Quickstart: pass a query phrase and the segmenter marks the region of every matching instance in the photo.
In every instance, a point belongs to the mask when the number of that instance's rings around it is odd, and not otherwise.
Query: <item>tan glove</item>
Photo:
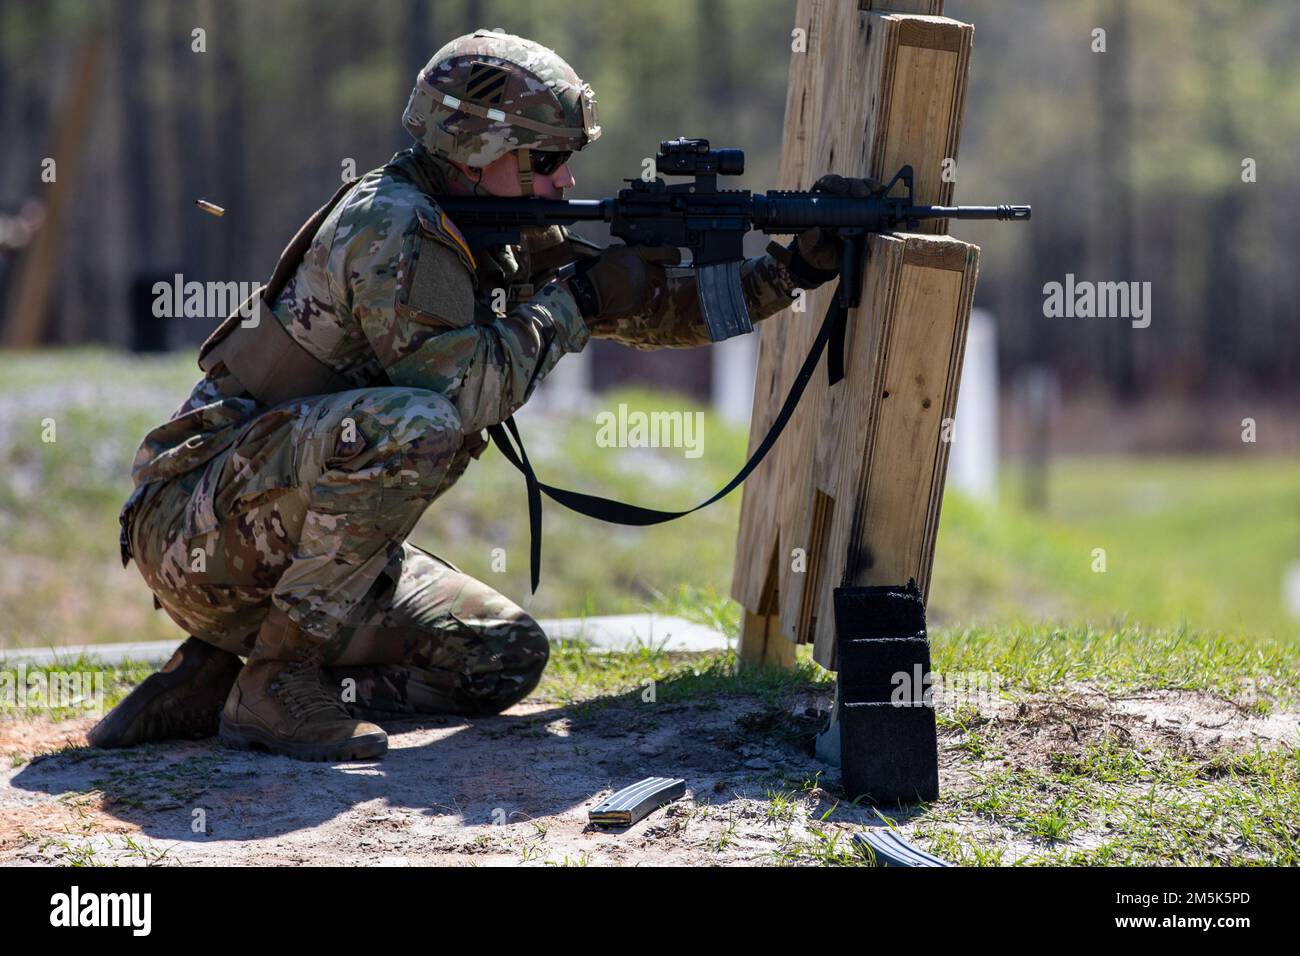
[[[614,245],[608,248],[599,255],[580,264],[576,273],[567,281],[584,317],[615,318],[639,313],[651,305],[666,286],[667,281],[665,267],[680,264],[680,250],[674,247]]]

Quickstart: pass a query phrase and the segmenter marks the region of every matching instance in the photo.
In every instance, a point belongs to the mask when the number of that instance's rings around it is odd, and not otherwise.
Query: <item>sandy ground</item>
[[[725,862],[757,862],[775,846],[776,826],[759,818],[766,809],[765,786],[777,786],[782,773],[799,785],[821,767],[793,750],[748,744],[735,726],[754,705],[743,700],[718,704],[637,704],[597,709],[520,704],[504,715],[486,719],[436,718],[390,724],[390,751],[383,761],[331,766],[221,749],[214,741],[151,746],[108,753],[81,748],[90,721],[0,723],[0,752],[13,755],[76,747],[4,770],[0,777],[0,863],[70,862],[89,853],[100,863],[403,865],[408,864],[622,864],[718,861],[709,841],[726,843]],[[648,776],[680,776],[688,781],[688,797],[625,830],[599,831],[587,826],[586,811],[614,790]]]
[[[483,719],[439,718],[391,724],[391,749],[384,761],[330,766],[223,749],[213,741],[157,745],[110,753],[83,748],[88,721],[0,721],[0,753],[10,757],[0,775],[0,864],[94,863],[103,864],[543,865],[718,865],[816,861],[809,847],[879,821],[872,809],[839,805],[824,823],[818,819],[837,803],[816,781],[833,783],[838,775],[811,756],[814,699],[793,703],[785,714],[743,696],[700,703],[642,703],[634,693],[609,706],[522,704],[501,716]],[[998,765],[1039,766],[1109,735],[1197,758],[1227,749],[1295,744],[1300,737],[1300,713],[1253,716],[1228,701],[1205,694],[1163,691],[1111,700],[1079,686],[1063,697],[997,703],[977,718],[999,751]],[[628,829],[601,831],[587,825],[586,811],[610,793],[648,775],[686,778],[688,796]],[[958,747],[959,737],[951,728],[941,734],[941,785],[946,795],[956,792],[985,767]],[[800,790],[787,808],[773,807],[771,792]],[[796,732],[771,735],[776,724]]]

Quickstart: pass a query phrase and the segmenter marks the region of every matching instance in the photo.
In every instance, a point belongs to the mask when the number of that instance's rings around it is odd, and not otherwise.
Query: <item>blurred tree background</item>
[[[58,286],[46,337],[56,342],[130,342],[133,277],[180,272],[188,279],[253,281],[265,276],[290,233],[336,186],[348,160],[362,173],[407,144],[399,117],[416,71],[445,40],[481,25],[529,35],[561,52],[598,91],[605,136],[575,163],[579,197],[609,194],[668,135],[700,135],[748,150],[747,187],[775,186],[794,13],[793,0],[677,0],[615,4],[593,0],[63,0],[0,0],[0,214],[13,215],[48,188],[40,179],[77,61],[99,49],[97,78],[69,215],[62,231]],[[945,13],[977,25],[958,176],[958,202],[1029,201],[1036,217],[1027,229],[972,223],[954,230],[985,248],[976,301],[996,314],[1004,376],[1028,365],[1054,365],[1068,389],[1101,389],[1116,397],[1290,394],[1297,379],[1297,179],[1300,173],[1300,8],[1294,1],[1128,0],[950,0]],[[1153,322],[1139,331],[1122,319],[1047,319],[1042,315],[1043,283],[1078,279],[1152,281]],[[184,319],[172,333],[173,345],[198,341],[211,323]],[[208,217],[192,204],[200,195],[228,208],[224,219]],[[1258,183],[1242,182],[1244,159],[1257,163]],[[1093,29],[1107,30],[1107,51],[1093,52]],[[206,53],[192,51],[194,29],[205,30]]]

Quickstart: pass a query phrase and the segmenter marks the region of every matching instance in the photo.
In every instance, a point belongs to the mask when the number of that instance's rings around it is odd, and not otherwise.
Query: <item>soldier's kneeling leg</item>
[[[366,600],[430,501],[465,464],[464,441],[454,407],[441,395],[416,389],[375,388],[309,398],[270,408],[244,428],[236,442],[201,468],[155,486],[135,520],[132,535],[135,562],[163,609],[186,632],[234,654],[247,655],[272,602],[319,640],[326,640],[356,620],[350,617]]]
[[[327,661],[337,660],[356,621],[365,619],[390,563],[403,553],[402,540],[442,486],[463,443],[454,409],[442,396],[406,389],[376,389],[342,393],[323,405],[307,426],[313,437],[297,448],[297,466],[307,503],[293,558],[275,586],[271,613],[259,631],[248,662],[233,687],[222,714],[219,736],[228,746],[260,748],[301,759],[328,760],[362,759],[381,755],[388,747],[383,730],[350,715],[322,672]]]
[[[103,746],[214,732],[216,712],[239,674],[239,656],[251,652],[272,604],[327,656],[338,633],[372,610],[367,602],[388,565],[402,555],[401,543],[429,502],[461,472],[477,446],[467,446],[454,407],[445,397],[425,390],[389,387],[357,390],[294,401],[268,409],[241,431],[235,443],[198,469],[152,487],[127,527],[137,565],[165,611],[195,638],[176,661],[129,698],[93,736]]]
[[[480,715],[498,713],[527,696],[538,685],[548,659],[549,643],[540,626],[512,601],[448,563],[408,544],[388,572],[394,584],[390,592],[377,595],[367,622],[339,636],[340,651],[328,668],[333,682],[342,683],[344,699],[355,716],[372,720],[426,714]]]

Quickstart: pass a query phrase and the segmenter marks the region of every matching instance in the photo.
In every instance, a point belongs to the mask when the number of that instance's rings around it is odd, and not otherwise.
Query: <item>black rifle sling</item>
[[[836,309],[837,315],[830,331],[829,340],[830,346],[827,356],[827,367],[828,385],[833,386],[844,378],[844,350],[847,328],[848,310],[843,307]]]
[[[791,417],[834,330],[845,328],[848,310],[836,294],[832,301],[808,355],[800,369],[778,414],[761,442],[738,473],[722,488],[708,499],[689,509],[681,511],[663,511],[553,486],[540,481],[528,458],[513,415],[502,424],[491,426],[488,431],[497,448],[526,478],[530,528],[530,571],[532,592],[536,591],[539,582],[542,526],[541,494],[578,513],[611,523],[635,526],[655,525],[688,515],[723,498],[741,484],[763,459],[773,446]],[[835,364],[842,370],[842,358]],[[842,331],[839,336],[842,348]]]

